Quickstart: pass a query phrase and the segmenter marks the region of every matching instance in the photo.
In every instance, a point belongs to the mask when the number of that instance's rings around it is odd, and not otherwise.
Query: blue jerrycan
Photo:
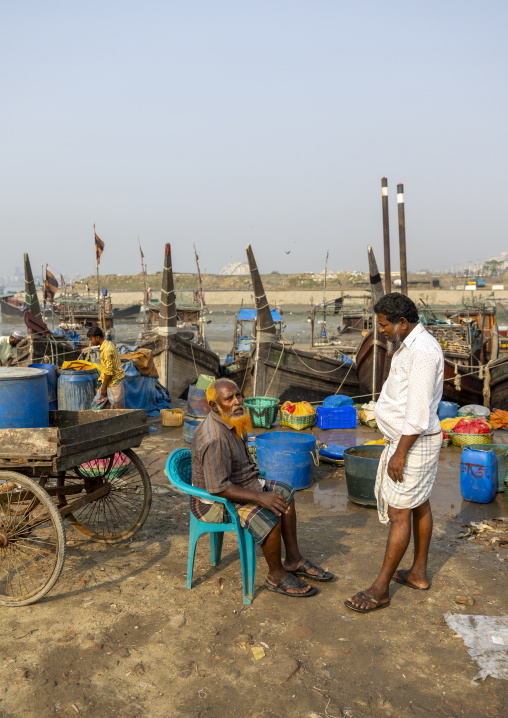
[[[490,503],[495,497],[497,490],[497,458],[494,450],[485,451],[475,449],[471,447],[465,447],[461,455],[460,476],[460,483],[461,493],[464,499],[468,501],[480,503]]]

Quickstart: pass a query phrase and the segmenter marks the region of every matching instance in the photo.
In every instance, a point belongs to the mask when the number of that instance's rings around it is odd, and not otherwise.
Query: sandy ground
[[[184,588],[188,529],[188,500],[170,487],[162,472],[168,452],[183,445],[181,429],[162,428],[157,426],[139,450],[149,471],[155,492],[149,520],[133,539],[116,547],[92,543],[67,524],[68,553],[61,578],[50,594],[34,606],[3,609],[0,703],[0,718],[61,716],[179,718],[242,718],[404,716],[505,716],[508,712],[508,683],[490,678],[477,688],[470,684],[478,670],[462,642],[444,623],[444,612],[504,616],[508,608],[506,581],[508,551],[457,538],[463,524],[474,518],[508,516],[508,503],[501,493],[490,506],[463,503],[458,490],[460,450],[444,449],[434,494],[435,530],[430,559],[431,591],[417,592],[393,583],[390,608],[364,616],[345,609],[343,599],[369,586],[381,563],[387,534],[373,510],[359,507],[347,501],[343,468],[322,464],[316,471],[314,486],[297,494],[301,551],[337,575],[336,581],[322,585],[318,597],[297,601],[262,590],[266,567],[259,553],[255,600],[249,607],[242,604],[239,558],[234,536],[226,534],[221,566],[210,568],[206,537],[198,545],[193,590]],[[377,436],[372,430],[348,433],[352,442]],[[252,648],[262,648],[265,656],[256,660]],[[468,599],[471,605],[457,604],[456,599]]]

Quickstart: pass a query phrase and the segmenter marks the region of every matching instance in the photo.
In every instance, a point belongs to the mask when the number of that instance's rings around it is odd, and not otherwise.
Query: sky
[[[389,189],[392,270],[399,268],[396,184],[404,183],[407,251],[409,270],[443,267],[507,251],[508,94],[506,90],[508,3],[499,1],[436,0],[389,3],[366,0],[275,0],[95,1],[82,3],[20,0],[3,6],[0,27],[0,190],[1,274],[8,274],[28,252],[34,268],[47,262],[52,272],[87,275],[95,271],[94,229],[105,243],[100,272],[124,274],[140,272],[139,236],[150,272],[163,269],[164,242],[171,242],[174,271],[195,271],[193,243],[197,246],[202,270],[217,273],[226,263],[246,261],[245,245],[251,243],[261,272],[321,271],[328,249],[330,270],[367,270],[366,245],[372,244],[382,270],[381,177],[388,177]]]

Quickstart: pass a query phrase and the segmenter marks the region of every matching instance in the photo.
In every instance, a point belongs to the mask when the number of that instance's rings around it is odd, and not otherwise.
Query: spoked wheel
[[[74,468],[76,474],[84,484],[87,493],[92,493],[105,484],[109,484],[109,491],[105,495],[82,507],[77,509],[67,516],[74,527],[88,536],[93,540],[114,543],[120,542],[132,536],[141,528],[149,513],[152,497],[151,485],[147,472],[139,457],[129,449],[106,458],[93,460]],[[58,478],[58,486],[72,485],[73,480],[66,477]],[[64,507],[68,503],[65,496],[60,496],[60,505]]]
[[[47,492],[33,480],[17,472],[0,471],[0,604],[10,606],[24,606],[35,602],[48,593],[57,581],[62,569],[65,556],[65,534],[60,514]]]

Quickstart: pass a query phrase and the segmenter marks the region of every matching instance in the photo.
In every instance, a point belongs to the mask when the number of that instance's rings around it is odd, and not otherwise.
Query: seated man
[[[242,393],[233,381],[220,379],[211,384],[207,391],[207,398],[212,411],[195,433],[192,446],[192,463],[193,485],[206,490],[211,494],[226,498],[233,502],[240,517],[241,524],[261,547],[269,568],[265,587],[269,590],[293,597],[309,597],[317,594],[317,589],[302,581],[298,576],[319,581],[330,581],[334,576],[303,558],[298,547],[294,498],[294,489],[281,482],[264,480],[250,455],[247,445],[247,435],[253,426],[245,410]],[[198,520],[209,522],[222,522],[226,511],[223,504],[216,502],[207,502],[191,496],[191,510]],[[286,555],[284,565],[281,560],[281,535],[284,542]]]

